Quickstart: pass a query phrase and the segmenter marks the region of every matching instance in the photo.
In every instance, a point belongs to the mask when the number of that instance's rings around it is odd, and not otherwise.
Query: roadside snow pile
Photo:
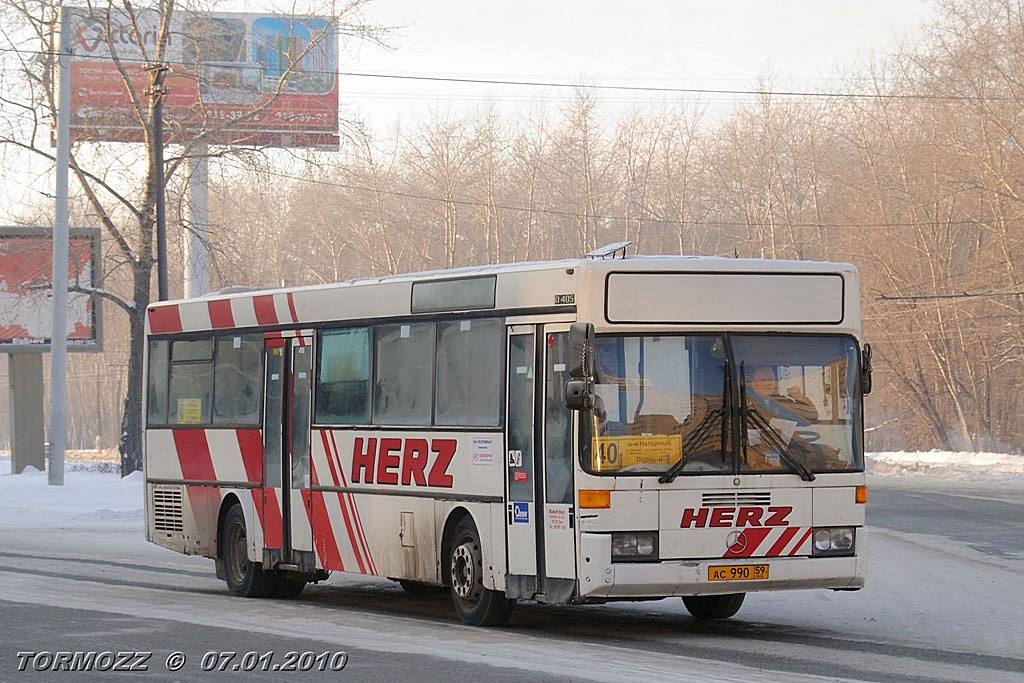
[[[64,486],[49,486],[47,473],[30,466],[18,475],[10,474],[10,457],[0,457],[0,524],[9,527],[21,526],[38,527],[82,527],[126,524],[139,527],[144,519],[143,500],[143,477],[140,471],[123,478],[115,473],[85,470],[74,471],[70,468],[65,472]]]
[[[867,454],[868,473],[879,477],[902,476],[933,477],[951,481],[973,481],[989,479],[1024,481],[1024,455],[988,453],[953,452],[935,450],[926,452],[887,452]]]

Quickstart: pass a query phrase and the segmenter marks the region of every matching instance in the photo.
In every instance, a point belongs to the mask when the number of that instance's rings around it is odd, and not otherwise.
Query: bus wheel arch
[[[451,544],[455,528],[464,518],[468,517],[472,520],[471,513],[464,507],[460,506],[451,510],[446,520],[441,536],[441,551],[439,555],[440,571],[440,576],[442,585],[447,587],[451,586],[450,564],[448,561],[450,554]]]
[[[267,597],[274,592],[276,585],[273,575],[263,570],[262,563],[253,562],[248,559],[248,528],[242,505],[235,499],[233,504],[227,505],[229,496],[225,498],[223,513],[218,526],[218,550],[217,555],[220,567],[223,571],[225,581],[229,589],[234,595],[242,597]]]
[[[460,516],[446,538],[443,568],[446,574],[453,605],[460,619],[467,624],[477,626],[501,625],[507,621],[516,602],[507,598],[504,592],[486,588],[483,581],[483,552],[479,532],[472,516],[467,513]]]

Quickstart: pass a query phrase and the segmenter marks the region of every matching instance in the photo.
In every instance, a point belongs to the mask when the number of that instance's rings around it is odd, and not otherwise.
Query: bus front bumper
[[[695,595],[741,593],[760,591],[810,589],[857,590],[865,585],[868,534],[864,528],[858,528],[857,555],[845,557],[776,557],[730,558],[620,563],[611,563],[611,538],[609,534],[581,533],[579,597],[585,600],[635,599]],[[714,581],[709,579],[710,569],[766,565],[768,578],[753,580],[728,580]]]

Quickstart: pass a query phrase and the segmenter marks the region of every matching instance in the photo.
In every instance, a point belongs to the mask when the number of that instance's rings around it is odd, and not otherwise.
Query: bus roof
[[[739,275],[756,278],[774,274],[781,285],[785,276],[814,275],[840,278],[844,325],[860,324],[856,267],[847,263],[692,256],[637,256],[621,258],[589,258],[523,262],[455,268],[356,279],[335,283],[271,289],[232,288],[193,299],[152,303],[147,310],[147,332],[152,334],[259,327],[292,327],[319,324],[336,320],[358,320],[461,311],[483,314],[576,313],[578,305],[587,308],[587,318],[597,313],[596,305],[605,305],[602,322],[612,323],[605,299],[611,294],[612,275],[625,285],[629,274],[671,275],[680,286],[698,286],[702,292],[708,289],[708,276]],[[622,291],[634,296],[638,288],[650,284],[639,277]],[[713,280],[715,290],[722,281],[740,284],[738,278]],[[794,287],[782,288],[778,294],[793,297]],[[625,322],[656,322],[652,320],[621,320]],[[697,321],[671,318],[674,323]]]

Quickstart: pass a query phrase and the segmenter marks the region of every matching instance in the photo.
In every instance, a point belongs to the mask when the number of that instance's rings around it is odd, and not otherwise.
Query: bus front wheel
[[[273,577],[264,571],[259,564],[249,561],[247,553],[248,544],[245,519],[241,506],[236,504],[228,512],[224,519],[220,533],[219,550],[224,567],[225,581],[232,594],[242,597],[267,597],[273,593],[276,586]]]
[[[697,596],[688,596],[682,598],[685,606],[692,616],[698,620],[703,621],[729,618],[735,615],[743,604],[745,593],[734,594]]]
[[[456,611],[461,620],[469,625],[480,626],[500,625],[507,622],[516,601],[507,599],[503,592],[489,589],[483,586],[483,569],[481,545],[478,532],[471,518],[466,515],[455,527],[450,545],[449,563],[452,601]]]

